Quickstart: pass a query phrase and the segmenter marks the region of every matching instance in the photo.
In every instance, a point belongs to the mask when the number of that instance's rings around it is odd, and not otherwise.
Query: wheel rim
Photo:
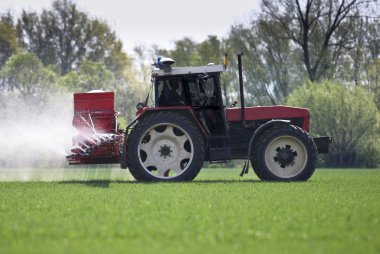
[[[153,126],[145,132],[140,139],[137,149],[140,163],[146,172],[155,177],[162,179],[169,179],[177,177],[185,172],[189,167],[193,159],[193,143],[187,132],[182,128],[174,124],[168,123],[161,123]]]
[[[308,158],[308,154],[305,145],[298,139],[294,137],[290,136],[281,136],[272,140],[268,145],[265,151],[265,161],[269,171],[275,175],[282,178],[291,178],[297,175],[302,172],[305,167],[307,163]]]

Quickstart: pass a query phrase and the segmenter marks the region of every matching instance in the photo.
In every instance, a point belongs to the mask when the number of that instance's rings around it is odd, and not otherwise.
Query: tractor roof
[[[224,70],[222,65],[209,65],[205,66],[202,66],[178,67],[159,69],[157,68],[153,69],[152,75],[155,76],[166,76],[195,74],[216,73],[221,72]]]

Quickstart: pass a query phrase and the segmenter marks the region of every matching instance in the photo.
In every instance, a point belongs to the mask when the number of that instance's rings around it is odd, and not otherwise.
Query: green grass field
[[[147,184],[134,182],[126,171],[103,169],[76,169],[28,171],[13,171],[1,169],[0,177],[0,253],[380,253],[380,170],[318,170],[307,183],[271,183],[258,181],[252,172],[241,179],[238,175],[240,170],[208,169],[202,171],[195,181],[188,183],[159,183]],[[23,182],[11,181],[16,179],[31,180]]]

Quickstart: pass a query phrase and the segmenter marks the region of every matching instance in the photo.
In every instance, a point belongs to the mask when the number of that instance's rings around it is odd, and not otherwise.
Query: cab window
[[[191,103],[191,106],[199,107],[206,106],[219,106],[219,104],[217,98],[217,91],[215,88],[215,79],[213,76],[205,75],[200,75],[195,79],[189,80],[188,84]]]
[[[166,79],[158,80],[156,85],[157,87],[157,93],[158,105],[161,106],[171,106],[186,105],[185,89],[182,78],[168,78],[170,79]]]

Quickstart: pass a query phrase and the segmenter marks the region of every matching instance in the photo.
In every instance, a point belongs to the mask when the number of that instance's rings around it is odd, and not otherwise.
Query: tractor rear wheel
[[[129,170],[136,180],[145,181],[191,181],[197,176],[203,164],[205,156],[205,147],[204,140],[194,122],[187,117],[178,113],[170,112],[160,112],[144,118],[134,127],[131,133],[128,137],[126,145],[127,163]]]
[[[273,127],[263,133],[256,144],[254,144],[252,164],[257,175],[261,180],[274,181],[305,181],[310,178],[315,170],[317,155],[317,148],[313,140],[305,131],[298,127],[292,125],[284,126],[282,125]]]

